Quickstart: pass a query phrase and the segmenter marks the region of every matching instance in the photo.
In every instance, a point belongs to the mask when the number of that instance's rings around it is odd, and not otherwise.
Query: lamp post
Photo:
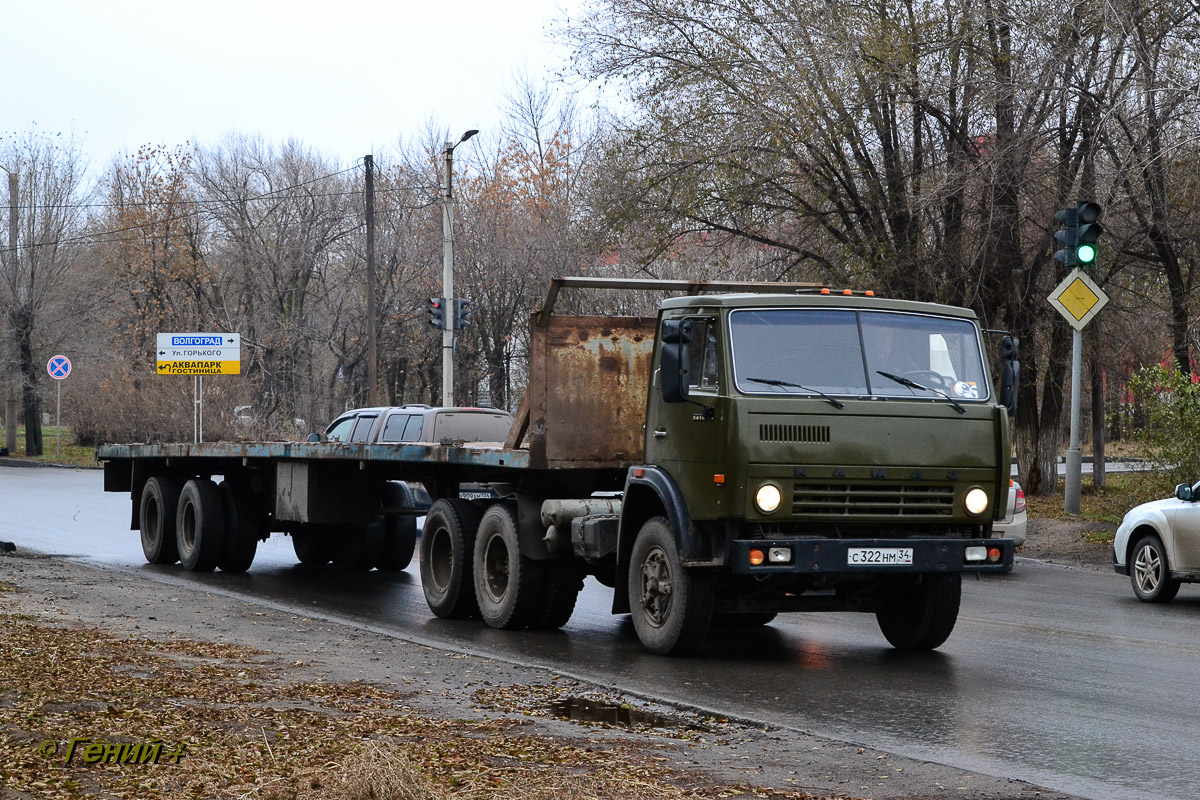
[[[446,142],[444,148],[443,205],[443,291],[446,312],[444,318],[442,351],[443,355],[442,406],[453,406],[453,360],[454,338],[453,258],[452,181],[452,162],[454,148],[479,133],[475,128],[465,132],[456,143]]]
[[[18,256],[18,174],[1,165],[0,168],[8,174],[10,214],[9,221],[9,243],[10,257],[14,266],[14,278],[16,273],[16,260]],[[8,452],[15,455],[17,449],[16,396],[16,387],[10,378],[5,390],[5,441]],[[4,349],[7,350],[7,342]]]

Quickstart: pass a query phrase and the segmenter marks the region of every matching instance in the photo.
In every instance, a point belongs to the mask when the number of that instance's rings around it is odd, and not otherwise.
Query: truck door
[[[722,380],[724,359],[719,323],[712,317],[690,317],[693,338],[686,348],[684,366],[689,402],[663,402],[661,379],[656,381],[647,406],[646,462],[666,469],[684,492],[693,519],[721,517],[722,505],[721,485],[715,479],[724,453],[724,426],[719,400]]]

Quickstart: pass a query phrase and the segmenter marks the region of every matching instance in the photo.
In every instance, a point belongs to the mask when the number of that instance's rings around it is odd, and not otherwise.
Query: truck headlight
[[[760,486],[755,495],[755,504],[760,512],[768,514],[772,513],[778,509],[780,505],[782,497],[779,487],[773,484],[768,483]]]
[[[986,491],[976,486],[967,492],[964,503],[966,510],[973,515],[980,515],[986,510],[988,503],[988,497]]]

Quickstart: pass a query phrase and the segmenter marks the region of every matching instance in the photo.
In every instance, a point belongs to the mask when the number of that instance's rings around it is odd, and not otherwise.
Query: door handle
[[[653,436],[658,439],[666,438],[668,432],[664,429],[658,429],[653,432]]]

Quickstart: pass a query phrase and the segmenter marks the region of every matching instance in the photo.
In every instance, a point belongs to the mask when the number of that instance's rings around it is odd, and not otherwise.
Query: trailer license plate
[[[847,565],[858,566],[911,566],[913,562],[913,548],[848,548]]]

